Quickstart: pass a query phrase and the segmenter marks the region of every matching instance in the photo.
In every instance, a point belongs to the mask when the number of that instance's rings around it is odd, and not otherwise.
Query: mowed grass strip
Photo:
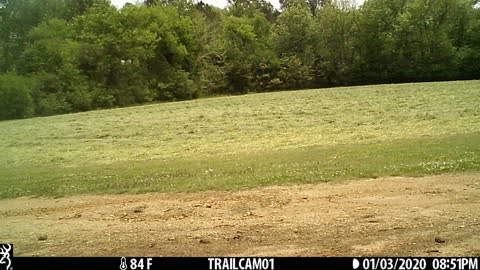
[[[152,105],[31,119],[0,122],[0,198],[30,195],[62,196],[67,194],[163,191],[194,191],[216,189],[229,190],[274,184],[305,183],[388,175],[417,175],[461,171],[478,170],[480,119],[480,81],[446,82],[350,87],[258,94]]]
[[[8,198],[22,196],[59,196],[89,193],[115,193],[168,192],[190,192],[210,190],[234,190],[271,185],[305,184],[354,179],[369,178],[383,176],[420,176],[432,174],[480,171],[480,133],[464,135],[458,135],[440,138],[406,139],[391,142],[363,144],[309,147],[269,152],[206,158],[198,160],[188,160],[120,162],[112,164],[88,166],[80,168],[20,168],[4,170],[0,173],[2,184],[0,198]]]

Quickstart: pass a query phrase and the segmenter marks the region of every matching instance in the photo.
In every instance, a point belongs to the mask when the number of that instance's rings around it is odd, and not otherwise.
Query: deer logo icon
[[[12,249],[12,245],[10,244],[4,244],[0,245],[0,265],[6,265],[5,270],[10,270],[11,264],[11,257],[10,259]]]

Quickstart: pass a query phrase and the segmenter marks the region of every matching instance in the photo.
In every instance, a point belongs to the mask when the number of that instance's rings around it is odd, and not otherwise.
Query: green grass
[[[34,195],[59,196],[71,194],[164,191],[232,190],[277,184],[314,183],[336,180],[395,175],[421,175],[451,172],[480,170],[480,80],[454,82],[406,84],[335,88],[226,97],[91,112],[34,119],[0,122],[0,198]]]

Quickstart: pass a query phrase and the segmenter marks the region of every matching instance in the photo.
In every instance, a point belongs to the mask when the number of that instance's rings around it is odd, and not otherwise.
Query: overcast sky
[[[227,0],[203,0],[203,2],[222,8],[226,6],[227,2]],[[112,3],[119,8],[123,7],[124,4],[128,2],[133,3],[137,2],[135,1],[137,0],[111,0]],[[272,3],[274,7],[275,7],[278,9],[280,7],[279,0],[267,0]],[[360,4],[364,2],[364,0],[356,0],[356,2]]]

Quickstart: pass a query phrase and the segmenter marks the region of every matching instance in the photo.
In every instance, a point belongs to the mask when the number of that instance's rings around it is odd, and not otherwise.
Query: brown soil
[[[480,256],[480,173],[413,178],[398,177],[351,181],[339,183],[293,186],[280,186],[235,192],[206,192],[187,194],[167,194],[157,193],[137,195],[92,195],[68,197],[58,199],[36,198],[22,198],[0,201],[0,243],[14,243],[15,256],[359,256]]]

